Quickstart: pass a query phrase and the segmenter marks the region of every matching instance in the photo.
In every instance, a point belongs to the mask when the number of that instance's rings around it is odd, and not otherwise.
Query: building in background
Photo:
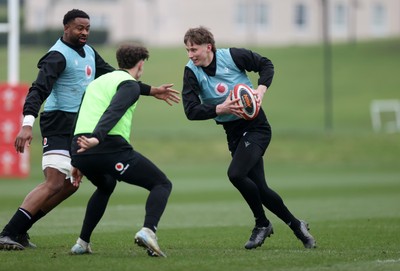
[[[87,12],[91,18],[92,29],[107,29],[110,44],[128,40],[137,40],[152,46],[174,46],[183,44],[183,36],[188,28],[203,25],[211,29],[220,44],[277,45],[319,43],[323,40],[322,30],[323,20],[322,3],[326,1],[329,8],[329,15],[327,19],[329,24],[329,36],[332,41],[350,41],[389,37],[400,36],[400,0],[241,0],[79,0],[37,0],[33,1],[25,1],[24,7],[25,19],[25,31],[38,31],[61,28],[63,15],[72,8],[78,8]]]

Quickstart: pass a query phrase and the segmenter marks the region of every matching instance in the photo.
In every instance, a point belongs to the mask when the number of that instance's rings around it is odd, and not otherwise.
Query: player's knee
[[[112,194],[116,186],[117,182],[114,178],[106,176],[102,181],[94,182],[93,182],[98,188],[100,190],[105,193]]]
[[[63,190],[64,184],[64,180],[62,181],[60,181],[52,179],[47,179],[44,184],[45,189],[46,188],[48,195],[48,196],[52,196],[58,193]]]
[[[57,169],[49,167],[47,167],[44,171],[46,178],[43,184],[46,190],[47,189],[49,197],[50,196],[52,196],[58,193],[63,190],[66,179],[66,175]]]
[[[230,167],[227,173],[228,177],[232,184],[237,184],[244,180],[246,178],[246,174],[243,173],[238,170],[231,168]]]
[[[169,196],[172,190],[172,183],[169,179],[165,177],[165,179],[161,182],[160,182],[149,189],[151,191],[159,191],[159,192],[167,197]]]
[[[161,186],[170,193],[172,190],[172,183],[168,178],[164,178],[166,179],[162,182]]]

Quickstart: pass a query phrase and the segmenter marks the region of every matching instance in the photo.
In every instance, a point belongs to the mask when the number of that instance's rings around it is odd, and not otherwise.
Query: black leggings
[[[155,232],[159,221],[164,211],[172,188],[172,184],[168,179],[165,174],[148,159],[136,151],[130,150],[124,152],[108,154],[94,155],[78,155],[73,157],[74,163],[82,172],[97,188],[91,197],[88,203],[80,237],[83,241],[90,242],[90,237],[94,229],[102,217],[108,204],[109,199],[115,188],[117,180],[142,187],[150,191],[145,206],[145,217],[143,226],[151,229]]]
[[[239,191],[251,209],[255,218],[261,218],[265,217],[263,205],[287,224],[293,222],[297,222],[297,220],[291,213],[285,205],[281,197],[274,191],[268,187],[265,177],[263,159],[264,150],[258,145],[249,141],[246,137],[242,137],[232,155],[232,160],[228,169],[228,177],[231,182]]]

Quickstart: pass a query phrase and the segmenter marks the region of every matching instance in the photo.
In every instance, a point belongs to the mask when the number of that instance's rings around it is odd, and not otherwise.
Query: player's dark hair
[[[190,43],[191,45],[195,44],[199,45],[206,44],[211,44],[212,46],[212,51],[215,52],[216,50],[215,42],[213,34],[205,27],[204,26],[200,26],[196,28],[190,28],[186,33],[184,37],[184,44]]]
[[[116,52],[116,57],[118,65],[119,68],[124,69],[129,69],[133,67],[141,60],[146,60],[149,58],[149,54],[148,50],[144,47],[140,45],[136,44],[124,44],[120,46]]]
[[[69,24],[68,23],[76,18],[85,18],[90,19],[89,15],[85,12],[81,10],[77,9],[73,9],[69,11],[64,15],[63,21],[63,25]]]

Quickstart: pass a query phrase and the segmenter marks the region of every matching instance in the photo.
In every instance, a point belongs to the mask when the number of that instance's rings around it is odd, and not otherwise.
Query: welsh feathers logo
[[[228,91],[229,90],[227,85],[224,83],[219,83],[215,86],[215,90],[214,88],[216,94],[220,96],[221,96],[225,95]]]

